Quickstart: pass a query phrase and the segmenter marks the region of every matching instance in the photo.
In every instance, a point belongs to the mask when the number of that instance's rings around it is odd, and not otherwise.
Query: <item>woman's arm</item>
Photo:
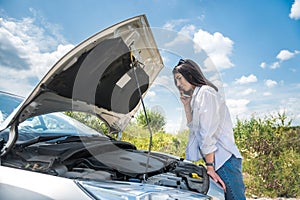
[[[184,106],[185,113],[186,115],[187,123],[190,123],[192,120],[192,110],[190,105],[186,105],[188,106]],[[186,96],[185,98],[187,98]]]
[[[207,167],[207,173],[215,182],[219,183],[225,192],[226,192],[226,187],[224,182],[223,181],[215,171],[214,166],[214,152],[213,152],[211,153],[210,153],[206,155],[205,154],[205,159]]]

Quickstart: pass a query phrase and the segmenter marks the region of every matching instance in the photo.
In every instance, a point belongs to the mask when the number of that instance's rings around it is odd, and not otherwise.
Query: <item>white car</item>
[[[153,81],[164,66],[146,17],[141,15],[116,24],[94,35],[77,46],[56,63],[26,99],[9,93],[0,92],[0,148],[1,152],[0,175],[0,199],[106,199],[110,200],[119,199],[223,199],[224,195],[219,186],[210,180],[203,166],[198,166],[179,158],[162,153],[143,150],[138,150],[134,145],[127,142],[116,140],[92,129],[62,113],[66,111],[77,111],[97,115],[109,128],[109,132],[114,133],[122,132],[136,112]]]

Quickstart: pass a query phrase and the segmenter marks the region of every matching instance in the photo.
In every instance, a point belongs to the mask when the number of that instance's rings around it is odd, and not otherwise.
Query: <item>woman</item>
[[[242,169],[242,157],[235,143],[234,139],[233,128],[229,112],[224,100],[218,92],[218,88],[204,77],[199,66],[194,61],[181,59],[178,64],[173,70],[174,79],[175,83],[178,88],[181,95],[180,98],[183,104],[187,120],[187,124],[190,130],[188,144],[186,150],[186,159],[189,160],[196,161],[203,158],[207,167],[207,172],[210,177],[221,185],[225,192],[225,199],[245,199],[245,187],[243,182]]]

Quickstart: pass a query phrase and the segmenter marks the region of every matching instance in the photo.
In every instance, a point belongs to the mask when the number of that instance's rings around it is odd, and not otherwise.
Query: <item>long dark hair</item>
[[[189,83],[195,86],[201,87],[202,85],[206,85],[210,86],[216,90],[217,92],[218,90],[218,88],[211,82],[205,77],[200,68],[195,62],[189,59],[180,59],[178,63],[174,68],[173,71],[173,75],[176,73],[180,73]],[[175,86],[176,85],[176,81],[174,77]]]

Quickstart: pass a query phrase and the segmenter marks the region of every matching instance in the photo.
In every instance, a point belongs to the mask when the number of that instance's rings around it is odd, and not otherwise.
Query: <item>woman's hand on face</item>
[[[180,96],[181,94],[180,98],[184,106],[190,105],[191,100],[191,96],[184,95],[183,91],[180,91]]]
[[[207,168],[207,174],[216,182],[223,188],[224,192],[226,192],[226,187],[224,182],[223,181],[215,171],[213,167],[209,166]]]
[[[181,94],[180,98],[183,104],[187,120],[187,121],[189,124],[192,120],[192,109],[190,104],[191,100],[191,97],[189,96],[182,95],[184,94],[183,91],[180,91],[180,96]]]

